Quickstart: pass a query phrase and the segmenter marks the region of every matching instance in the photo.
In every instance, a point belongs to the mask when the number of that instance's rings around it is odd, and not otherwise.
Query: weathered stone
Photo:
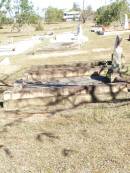
[[[33,109],[37,110],[42,108],[44,111],[48,111],[52,110],[55,111],[61,109],[66,109],[73,108],[82,104],[87,103],[101,102],[112,101],[118,99],[123,99],[127,97],[128,89],[126,83],[107,83],[106,77],[102,76],[96,76],[92,74],[101,72],[100,65],[104,67],[106,62],[102,62],[99,64],[96,62],[99,65],[90,64],[92,65],[82,64],[65,65],[49,66],[35,66],[30,69],[26,74],[22,80],[16,81],[12,90],[4,92],[4,106],[6,110],[23,109]],[[91,76],[92,77],[86,77]]]
[[[96,72],[98,73],[100,71],[101,67],[102,66],[106,64],[110,65],[111,63],[111,61],[94,61],[96,62],[84,63],[77,63],[66,65],[46,65],[36,66],[32,66],[31,69],[26,72],[23,77],[23,80],[28,81],[45,81],[50,79],[51,81],[54,78],[74,77],[85,76],[90,76],[94,73]]]
[[[55,78],[75,77],[86,76],[90,76],[94,73],[99,71],[99,68],[93,68],[89,69],[78,69],[72,70],[74,69],[60,70],[56,69],[58,70],[47,71],[49,70],[45,71],[45,70],[41,73],[34,72],[30,73],[26,73],[24,77],[23,76],[23,80],[28,81],[44,81]]]
[[[64,110],[74,108],[84,104],[98,102],[107,102],[120,99],[126,99],[127,97],[127,93],[121,92],[120,93],[114,96],[109,94],[100,94],[96,96],[96,97],[89,94],[76,95],[68,96],[48,97],[40,98],[18,99],[20,100],[9,100],[5,101],[4,106],[5,110],[17,110],[21,109],[24,110],[28,109],[30,111],[38,111],[40,110],[48,112],[49,111],[53,111]]]
[[[77,95],[84,94],[88,94],[97,96],[95,95],[100,94],[107,94],[105,93],[115,94],[119,92],[128,92],[126,84],[122,84],[118,83],[119,84],[101,84],[97,85],[83,86],[72,86],[54,87],[47,87],[29,88],[24,88],[18,91],[6,91],[4,94],[4,100],[15,100],[31,98],[37,98],[50,97],[67,96]]]

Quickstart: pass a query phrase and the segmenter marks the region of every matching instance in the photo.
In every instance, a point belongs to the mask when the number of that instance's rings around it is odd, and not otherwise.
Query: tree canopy
[[[45,14],[45,19],[47,23],[52,23],[59,22],[63,21],[63,11],[56,8],[50,7],[49,6]]]
[[[18,28],[19,31],[21,27],[24,24],[39,24],[39,20],[41,19],[39,15],[37,15],[32,4],[29,0],[1,0],[0,5],[0,25],[11,22],[15,25],[14,28]]]
[[[113,22],[118,21],[122,22],[122,18],[124,17],[124,14],[128,13],[129,8],[128,7],[128,2],[125,0],[117,0],[117,1],[109,5],[101,7],[97,10],[96,15],[96,22],[97,24],[106,25],[106,26],[111,24]]]

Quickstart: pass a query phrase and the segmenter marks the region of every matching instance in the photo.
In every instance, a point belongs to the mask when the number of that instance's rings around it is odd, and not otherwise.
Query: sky
[[[42,8],[47,8],[49,6],[58,7],[56,8],[64,9],[68,9],[72,8],[73,4],[73,2],[74,2],[78,3],[82,8],[83,0],[31,0],[35,7],[35,8],[44,9]],[[105,5],[105,3],[108,3],[106,2],[111,0],[86,0],[85,6],[86,4],[86,6],[91,5],[94,10],[95,10],[101,6]]]

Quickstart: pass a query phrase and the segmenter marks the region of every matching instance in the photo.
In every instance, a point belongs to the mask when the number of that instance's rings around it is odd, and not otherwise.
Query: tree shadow
[[[57,136],[54,134],[50,132],[43,132],[38,134],[37,133],[36,139],[37,141],[42,142],[43,142],[43,136],[44,136],[53,141],[55,139],[59,140],[59,136]]]
[[[5,152],[6,156],[10,157],[8,158],[13,158],[12,151],[11,153],[10,149],[3,145],[0,145],[0,149],[1,149]]]
[[[75,150],[69,149],[64,148],[62,151],[62,155],[65,157],[69,157],[73,154],[77,152]]]

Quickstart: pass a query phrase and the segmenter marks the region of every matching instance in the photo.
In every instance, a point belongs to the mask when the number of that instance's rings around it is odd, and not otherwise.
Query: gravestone
[[[125,14],[125,18],[124,29],[126,30],[130,29],[129,28],[128,16],[129,15]]]
[[[121,46],[122,39],[118,34],[115,41],[114,52],[113,50],[112,60],[112,64],[113,68],[119,68],[119,70],[122,66],[122,62],[123,50]]]
[[[122,40],[122,38],[118,35],[117,34],[115,42],[114,49],[112,56],[112,64],[111,68],[108,69],[107,76],[110,80],[110,82],[119,81],[123,81],[122,74],[123,73],[124,73],[128,70],[125,67],[124,63],[125,63],[123,52],[123,50],[121,46]]]

